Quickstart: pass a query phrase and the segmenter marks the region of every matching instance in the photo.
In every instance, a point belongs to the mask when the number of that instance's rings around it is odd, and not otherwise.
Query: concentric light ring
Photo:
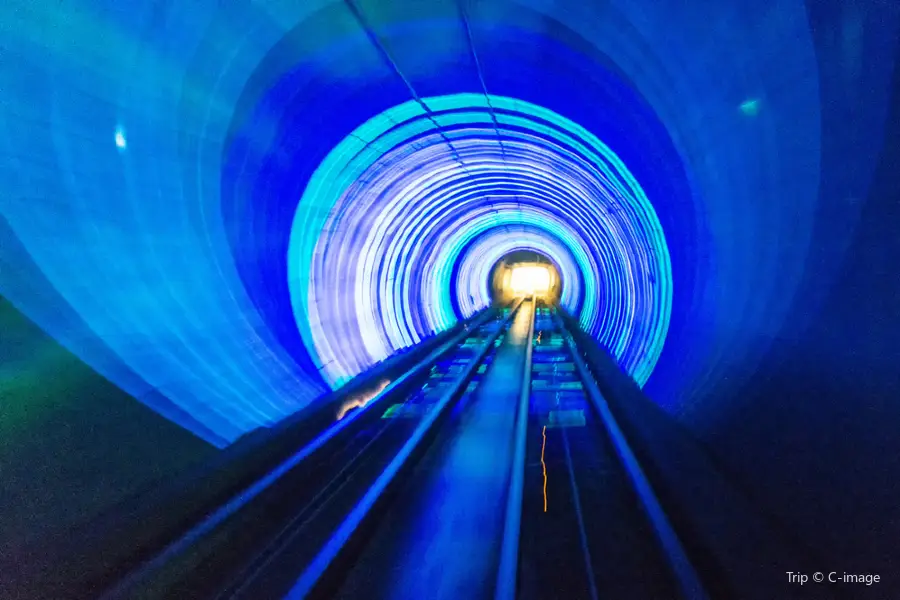
[[[663,231],[648,198],[622,162],[599,139],[566,118],[535,105],[506,97],[459,94],[408,102],[385,111],[357,128],[330,152],[309,181],[295,214],[288,258],[288,276],[295,316],[303,341],[327,381],[336,386],[394,352],[446,328],[490,302],[485,269],[498,259],[496,248],[533,249],[549,256],[563,268],[563,302],[641,384],[647,381],[662,350],[670,316],[672,297],[671,268]],[[492,239],[492,250],[477,240]]]

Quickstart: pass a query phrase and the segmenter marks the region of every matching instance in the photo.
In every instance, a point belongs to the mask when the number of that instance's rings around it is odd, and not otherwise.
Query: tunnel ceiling
[[[369,365],[468,316],[489,301],[488,272],[500,255],[530,249],[553,259],[563,278],[562,301],[657,401],[670,410],[715,406],[721,385],[738,386],[791,323],[799,299],[812,304],[827,290],[836,262],[852,231],[869,178],[886,101],[890,63],[863,64],[866,51],[892,57],[897,10],[861,11],[854,5],[834,5],[834,20],[845,25],[831,37],[816,34],[805,5],[797,1],[696,3],[691,8],[675,2],[397,1],[218,3],[13,0],[0,8],[4,39],[3,98],[0,293],[103,375],[158,412],[220,446],[292,412]],[[870,91],[865,115],[846,110],[857,100],[843,92],[839,82]],[[854,144],[852,157],[822,144],[823,127]],[[854,164],[823,186],[822,175],[849,161]]]

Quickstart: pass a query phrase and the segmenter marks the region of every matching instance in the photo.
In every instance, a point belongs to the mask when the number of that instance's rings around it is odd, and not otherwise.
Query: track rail
[[[352,539],[359,531],[365,520],[372,518],[374,510],[397,481],[400,473],[421,450],[430,434],[455,401],[459,399],[479,367],[494,347],[494,343],[502,332],[498,330],[469,363],[438,401],[436,405],[417,426],[410,437],[367,491],[363,497],[343,521],[311,563],[305,569],[284,598],[306,598],[320,586],[329,570],[333,569],[342,552],[346,550]],[[523,303],[521,301],[511,313],[507,321],[519,310]]]
[[[450,597],[440,587],[428,588],[427,574],[416,580],[416,561],[428,560],[429,544],[440,546],[440,534],[433,540],[414,539],[396,524],[405,519],[429,523],[428,511],[450,514],[464,534],[467,520],[498,523],[496,530],[474,531],[497,544],[464,559],[480,561],[484,572],[463,574],[453,591],[476,599],[528,600],[561,594],[571,598],[632,597],[678,597],[684,600],[707,600],[707,592],[571,335],[556,314],[533,299],[522,299],[498,320],[485,319],[477,329],[456,336],[231,500],[108,591],[102,598],[185,596],[204,598],[324,598],[383,597],[390,587],[403,598],[402,585],[412,586],[406,597]],[[497,438],[494,452],[504,463],[478,482],[483,496],[473,501],[498,506],[494,513],[472,509],[472,497],[455,490],[436,496],[426,493],[435,478],[461,482],[459,453],[465,451],[467,427],[484,427]],[[377,579],[380,572],[394,573],[407,568],[405,583]],[[441,561],[462,560],[445,549]],[[502,426],[490,425],[500,406]],[[451,505],[467,500],[466,511]],[[230,544],[226,559],[216,554]]]
[[[708,595],[679,538],[671,524],[657,496],[583,359],[571,335],[566,332],[566,342],[592,405],[599,416],[645,512],[674,575],[682,598],[686,600],[708,600]],[[562,322],[556,320],[560,327]]]
[[[495,596],[496,600],[514,600],[516,596],[519,545],[522,511],[522,499],[524,491],[524,476],[526,456],[527,430],[531,390],[532,360],[537,302],[532,298],[532,311],[527,339],[527,344],[522,374],[521,389],[515,417],[516,421],[514,436],[515,447],[507,501],[506,515]]]
[[[203,597],[226,596],[242,587],[224,574],[233,570],[246,574],[246,567],[241,556],[228,563],[217,556],[227,554],[222,547],[239,532],[251,565],[265,555],[288,534],[294,520],[308,525],[310,518],[321,517],[323,504],[334,500],[336,494],[346,493],[346,481],[332,475],[340,460],[358,464],[374,452],[388,452],[400,440],[420,440],[429,429],[439,424],[443,412],[465,387],[521,305],[520,300],[498,318],[490,318],[489,314],[430,353],[372,398],[334,423],[248,487],[209,514],[151,558],[138,566],[100,596],[105,600],[140,596],[167,597],[174,593]],[[408,434],[400,424],[380,420],[385,405],[399,401],[398,407],[413,398],[422,399],[413,392],[436,377],[450,382],[436,408],[427,413],[425,430]],[[284,514],[290,525],[256,536],[266,541],[254,539],[253,530],[266,521],[280,496],[303,496],[302,489],[311,479],[319,482],[320,490],[310,491]],[[405,461],[413,452],[409,444],[400,447],[399,452]],[[464,361],[462,372],[456,376],[460,360]],[[298,517],[287,517],[293,511]]]

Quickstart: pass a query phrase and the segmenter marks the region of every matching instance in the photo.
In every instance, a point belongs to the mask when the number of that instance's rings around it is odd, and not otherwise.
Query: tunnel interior
[[[517,297],[528,295],[539,296],[547,305],[555,305],[559,303],[564,283],[556,266],[547,256],[528,250],[517,250],[509,253],[494,264],[490,272],[488,283],[490,290],[492,304],[508,305]]]
[[[489,0],[242,2],[11,0],[0,6],[0,89],[0,318],[0,468],[13,475],[3,491],[2,537],[11,550],[51,539],[56,533],[307,409],[373,368],[451,330],[508,294],[499,279],[504,264],[539,262],[553,265],[552,296],[646,393],[790,531],[854,567],[897,571],[900,394],[898,206],[898,35],[900,4],[875,0],[734,0],[715,2]]]

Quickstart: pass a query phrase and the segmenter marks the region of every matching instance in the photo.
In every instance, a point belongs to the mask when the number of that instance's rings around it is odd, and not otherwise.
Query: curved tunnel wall
[[[699,2],[481,2],[467,4],[468,31],[455,2],[357,2],[369,33],[345,2],[148,2],[13,0],[0,4],[0,295],[90,366],[163,417],[222,447],[250,428],[281,418],[328,388],[296,325],[287,275],[290,228],[297,205],[314,170],[348,134],[374,116],[418,97],[487,92],[533,103],[581,125],[616,153],[649,198],[666,238],[672,270],[672,311],[663,351],[645,388],[658,403],[676,415],[780,522],[851,570],[897,572],[898,392],[898,228],[900,114],[886,110],[899,105],[896,55],[900,6],[892,2],[843,0]],[[4,311],[0,361],[0,468],[5,472],[3,539],[12,544],[93,513],[210,451],[145,410],[108,410],[128,400],[67,359],[64,373],[51,345],[36,334],[11,335]],[[380,39],[392,62],[371,43]],[[468,310],[458,297],[453,312]]]
[[[568,277],[584,285],[570,288],[564,306],[576,315],[642,384],[650,375],[661,350],[671,310],[671,272],[665,240],[654,211],[635,179],[607,147],[575,124],[532,104],[492,95],[462,94],[409,101],[374,118],[355,130],[331,152],[309,181],[294,218],[288,261],[288,275],[295,317],[307,348],[330,383],[343,381],[391,354],[449,326],[466,314],[452,302],[460,287],[487,286],[486,273],[455,268],[460,261],[481,251],[473,260],[489,265],[497,260],[496,249],[522,240],[508,227],[529,227],[532,236],[547,245],[563,246],[578,266]],[[490,296],[477,288],[473,308],[485,308]],[[492,251],[470,242],[485,234],[493,241]]]
[[[329,289],[294,292],[292,232],[304,230],[296,209],[318,167],[357,128],[394,107],[428,105],[427,99],[463,93],[479,98],[511,98],[545,109],[583,128],[609,148],[641,187],[664,234],[671,267],[671,317],[656,365],[640,371],[652,396],[668,410],[700,415],[724,410],[722,392],[745,383],[803,301],[814,304],[827,291],[862,205],[843,201],[864,196],[880,141],[891,62],[860,66],[867,51],[893,56],[896,9],[835,9],[833,19],[844,24],[835,48],[835,77],[867,91],[865,115],[853,115],[852,155],[823,147],[821,131],[861,99],[838,94],[822,104],[823,86],[807,9],[799,2],[728,2],[686,10],[680,3],[552,3],[535,2],[426,3],[336,2],[193,3],[190,10],[167,2],[11,2],[3,7],[4,38],[9,40],[3,76],[3,218],[30,260],[19,260],[5,244],[2,295],[101,373],[149,406],[218,445],[294,411],[358,368],[441,327],[470,309],[444,297],[431,317],[418,308],[395,320],[406,332],[382,326],[363,354],[329,371],[313,332],[317,326],[342,330],[347,312],[326,320],[306,317]],[[35,272],[47,278],[57,295],[49,299],[20,284]],[[580,299],[572,302],[583,313],[589,290],[605,281],[581,270]],[[299,204],[311,219],[328,220],[329,205]],[[840,165],[843,178],[823,189],[819,174]],[[826,227],[819,222],[823,210],[838,212]],[[93,339],[112,352],[91,351]],[[420,297],[397,298],[403,308]]]

